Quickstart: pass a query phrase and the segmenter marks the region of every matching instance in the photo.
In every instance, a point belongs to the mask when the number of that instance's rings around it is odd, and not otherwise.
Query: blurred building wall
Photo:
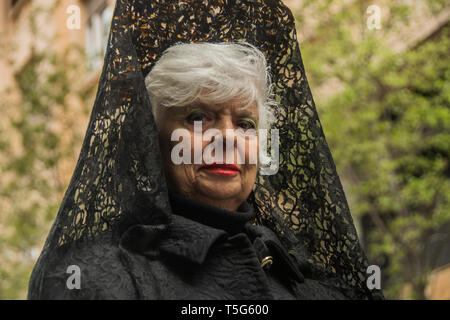
[[[93,86],[97,84],[101,69],[102,57],[98,57],[90,48],[101,48],[98,42],[105,41],[105,23],[114,6],[115,0],[1,0],[0,8],[0,92],[10,87],[14,96],[15,79],[14,75],[19,73],[32,56],[32,47],[36,50],[53,50],[63,54],[65,49],[74,44],[85,48],[88,59],[85,74],[80,74],[79,81],[88,86]],[[421,41],[424,41],[450,20],[450,10],[441,13],[433,19],[420,13],[420,1],[414,1],[418,6],[416,23],[408,28],[404,33],[392,37],[392,46],[397,50],[407,50]],[[427,297],[431,299],[450,299],[450,264],[436,266],[430,277],[430,281],[427,291]],[[313,36],[315,26],[321,21],[315,21],[313,16],[310,21],[305,21],[305,25],[299,26],[298,34],[300,43],[307,43],[308,39]],[[331,81],[322,88],[312,88],[315,97],[322,99],[339,89],[339,85]],[[81,25],[79,29],[69,29],[67,23],[72,13],[67,10],[72,6],[80,10]],[[69,180],[77,159],[72,159],[63,171],[65,176],[65,181]],[[294,11],[301,8],[302,0],[283,0]],[[30,22],[35,14],[39,37],[30,26]],[[345,0],[334,10],[340,10],[355,0]],[[87,117],[80,120],[80,126],[87,125]],[[41,12],[42,8],[50,9],[50,13],[46,14]],[[0,117],[0,122],[5,121],[6,117]],[[6,110],[14,115],[15,110]],[[15,140],[14,134],[8,139]]]

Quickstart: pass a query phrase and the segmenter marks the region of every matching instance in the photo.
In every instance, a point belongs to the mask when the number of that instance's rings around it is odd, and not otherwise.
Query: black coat
[[[283,247],[274,233],[266,227],[252,225],[250,221],[255,216],[251,207],[246,202],[235,212],[221,210],[179,195],[171,194],[171,202],[174,214],[168,227],[138,224],[125,231],[117,244],[106,236],[99,238],[93,243],[75,244],[67,253],[55,270],[48,270],[42,278],[39,294],[29,298],[44,299],[244,299],[346,299],[345,295],[326,283],[316,280],[306,278]],[[67,268],[71,265],[79,266],[81,273],[81,288],[69,290],[66,283],[71,274],[67,274]],[[272,256],[273,264],[261,267],[261,261],[268,256]]]

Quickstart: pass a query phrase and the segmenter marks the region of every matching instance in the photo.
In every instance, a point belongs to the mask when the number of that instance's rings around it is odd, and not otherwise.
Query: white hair
[[[274,112],[277,104],[273,99],[271,78],[265,57],[260,50],[248,43],[244,42],[239,44],[233,43],[203,43],[177,44],[167,49],[159,59],[145,79],[145,84],[152,102],[153,114],[156,108],[165,107],[187,106],[197,102],[208,104],[219,104],[239,98],[247,107],[256,102],[258,107],[260,128],[268,128],[275,120]]]

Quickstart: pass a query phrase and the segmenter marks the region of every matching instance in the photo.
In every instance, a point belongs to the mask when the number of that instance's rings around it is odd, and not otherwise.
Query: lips
[[[236,165],[232,164],[217,164],[216,163],[209,165],[205,165],[200,168],[202,170],[206,170],[206,171],[222,175],[235,175],[239,173],[239,169]]]

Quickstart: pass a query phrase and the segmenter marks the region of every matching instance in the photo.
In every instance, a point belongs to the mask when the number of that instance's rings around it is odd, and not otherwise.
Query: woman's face
[[[258,148],[258,137],[256,133],[258,121],[258,110],[256,102],[244,109],[244,104],[238,100],[233,100],[228,103],[212,105],[198,103],[187,107],[163,107],[156,110],[155,117],[158,129],[160,145],[165,172],[169,188],[189,197],[223,209],[236,210],[241,203],[246,200],[254,185],[257,172]],[[171,141],[172,134],[177,129],[184,129],[185,138],[179,138],[175,141]],[[173,157],[182,157],[189,160],[177,165]],[[180,151],[180,142],[187,147]],[[191,152],[185,156],[184,152]],[[198,127],[201,122],[201,131]],[[208,132],[213,134],[207,136]],[[172,152],[173,148],[179,146]],[[254,129],[252,133],[249,129]]]

